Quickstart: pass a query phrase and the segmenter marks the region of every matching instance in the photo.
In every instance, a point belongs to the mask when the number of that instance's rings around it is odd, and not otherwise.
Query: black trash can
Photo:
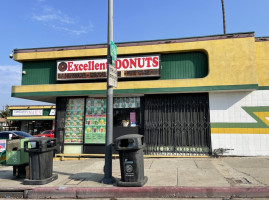
[[[145,176],[144,175],[144,160],[143,156],[144,140],[144,136],[137,134],[129,134],[116,138],[115,141],[115,150],[119,152],[120,162],[121,176],[121,180],[116,182],[118,186],[131,187],[140,187],[144,185],[147,181],[147,177]]]
[[[53,166],[53,152],[56,148],[56,139],[54,138],[49,138],[41,137],[39,138],[35,138],[28,140],[24,142],[24,148],[26,152],[29,152],[29,157],[30,175],[30,179],[25,179],[23,183],[23,184],[28,185],[41,185],[46,184],[55,180],[59,177],[55,174],[52,174]]]

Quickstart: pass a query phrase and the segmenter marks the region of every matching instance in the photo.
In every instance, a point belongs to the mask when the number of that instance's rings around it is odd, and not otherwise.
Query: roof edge
[[[255,32],[246,32],[244,33],[234,33],[215,35],[204,36],[194,37],[179,38],[169,39],[154,40],[142,41],[122,42],[115,44],[119,47],[133,46],[146,45],[162,44],[175,43],[190,42],[205,41],[209,40],[226,39],[239,38],[254,37]],[[17,53],[25,53],[40,52],[59,51],[76,50],[89,49],[102,48],[106,48],[108,44],[92,44],[88,45],[84,45],[68,46],[48,47],[39,48],[19,49],[15,49],[12,51],[16,54]]]
[[[269,37],[256,37],[255,40],[255,42],[262,42],[269,41]]]

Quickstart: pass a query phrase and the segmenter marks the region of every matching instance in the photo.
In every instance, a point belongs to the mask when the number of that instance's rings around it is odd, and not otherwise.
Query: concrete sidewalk
[[[58,174],[58,179],[46,185],[27,186],[23,185],[23,179],[18,179],[13,176],[12,167],[4,166],[0,166],[0,192],[23,192],[24,197],[31,198],[53,197],[66,198],[76,198],[80,197],[87,198],[105,198],[148,197],[217,197],[224,197],[228,196],[241,197],[244,193],[245,197],[269,197],[269,157],[228,157],[226,158],[145,158],[144,162],[145,174],[148,178],[148,181],[144,187],[140,188],[120,188],[115,185],[108,185],[100,183],[103,177],[104,158],[91,158],[83,160],[69,161],[56,161],[53,166],[54,173]],[[120,174],[119,159],[113,159],[113,175],[116,179],[120,179]]]

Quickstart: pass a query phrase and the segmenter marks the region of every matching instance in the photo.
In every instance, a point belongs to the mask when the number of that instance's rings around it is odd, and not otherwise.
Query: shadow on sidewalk
[[[66,181],[65,185],[78,185],[82,183],[83,182],[89,182],[102,183],[102,179],[104,178],[104,174],[91,172],[86,172],[78,173],[74,174],[70,173],[56,171],[52,172],[59,175],[65,175],[69,176]]]

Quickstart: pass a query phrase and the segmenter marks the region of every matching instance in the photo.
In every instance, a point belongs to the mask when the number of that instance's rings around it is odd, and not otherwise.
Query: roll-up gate
[[[145,115],[144,132],[146,144],[146,154],[155,155],[206,155],[210,153],[211,146],[210,131],[209,104],[209,98],[207,93],[202,93],[198,94],[187,94],[149,95],[145,96]]]

